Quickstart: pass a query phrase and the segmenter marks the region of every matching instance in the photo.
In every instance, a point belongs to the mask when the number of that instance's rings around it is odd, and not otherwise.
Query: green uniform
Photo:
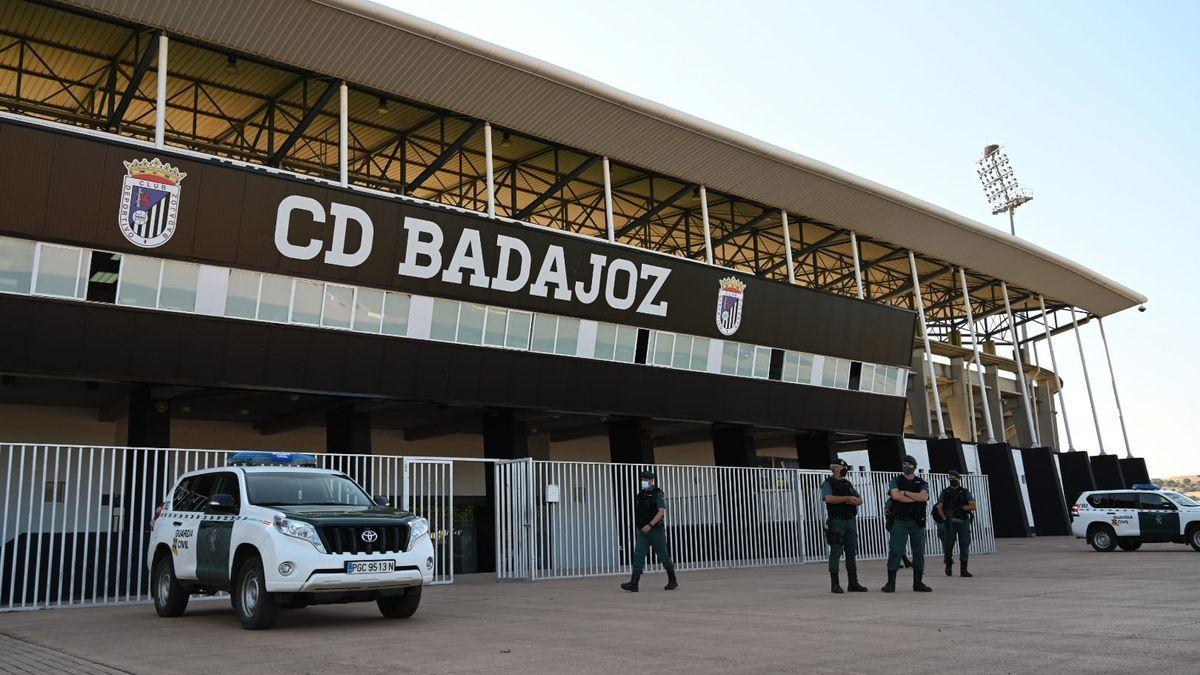
[[[670,552],[662,520],[651,528],[649,534],[643,531],[644,526],[650,523],[659,510],[667,507],[665,493],[655,486],[653,491],[640,491],[636,497],[635,513],[637,528],[635,538],[634,557],[632,562],[634,574],[640,574],[643,570],[648,551],[652,548],[666,571],[673,572],[675,568]]]
[[[829,546],[828,564],[830,572],[837,573],[839,561],[844,552],[846,559],[846,568],[848,573],[852,574],[856,573],[856,559],[858,539],[858,533],[856,515],[858,507],[847,504],[826,504],[828,515],[826,532]],[[861,497],[849,482],[843,479],[835,485],[835,479],[829,477],[821,486],[822,503],[825,497],[835,495]]]
[[[913,570],[918,575],[922,575],[924,570],[925,532],[925,524],[927,503],[907,503],[893,500],[892,507],[895,517],[889,539],[889,554],[886,568],[892,573],[901,567],[901,559],[906,551],[906,545],[911,546]],[[922,492],[928,494],[928,484],[922,479],[914,474],[910,480],[902,474],[891,481],[888,488],[889,495],[893,488],[910,492]]]
[[[943,507],[946,518],[937,524],[939,535],[943,545],[943,553],[946,564],[951,564],[956,540],[959,548],[960,561],[964,566],[968,563],[971,540],[971,526],[972,514],[961,509],[965,505],[974,503],[973,495],[964,487],[947,487],[941,492],[938,501]]]

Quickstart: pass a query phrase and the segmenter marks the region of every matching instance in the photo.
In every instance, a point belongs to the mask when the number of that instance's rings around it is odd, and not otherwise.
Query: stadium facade
[[[1065,534],[1067,504],[1080,490],[1145,480],[1144,461],[1076,451],[1058,435],[1060,381],[1047,361],[1046,339],[1147,301],[1143,296],[1050,251],[880,185],[521,55],[374,4],[354,0],[175,3],[105,0],[0,2],[0,441],[65,445],[298,450],[415,456],[818,468],[839,454],[876,470],[895,470],[903,453],[917,450],[934,470],[965,469],[990,475],[997,535]],[[491,520],[492,485],[483,467],[454,488],[480,528]]]

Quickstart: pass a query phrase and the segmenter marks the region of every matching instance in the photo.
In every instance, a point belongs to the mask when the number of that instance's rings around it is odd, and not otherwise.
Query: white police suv
[[[1076,538],[1085,538],[1096,551],[1109,552],[1119,547],[1127,551],[1135,551],[1144,543],[1169,542],[1190,544],[1194,550],[1200,551],[1200,503],[1180,493],[1164,490],[1153,484],[1134,484],[1131,489],[1092,491],[1082,493],[1071,509],[1072,531]]]
[[[417,611],[423,585],[431,581],[435,562],[427,521],[408,512],[387,507],[386,498],[372,497],[344,473],[316,468],[314,456],[287,453],[239,452],[230,457],[229,466],[187,473],[180,478],[156,514],[147,557],[155,609],[161,617],[181,616],[192,593],[209,594],[227,590],[244,628],[255,629],[270,628],[280,610],[318,604],[375,600],[385,618],[407,618]]]

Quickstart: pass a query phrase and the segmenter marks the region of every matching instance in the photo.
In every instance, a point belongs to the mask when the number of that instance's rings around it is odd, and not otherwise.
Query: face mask
[[[647,490],[650,488],[650,482],[647,480],[642,480],[640,484],[642,490]]]
[[[915,467],[913,466],[906,465],[902,468],[905,475],[912,475],[915,471]]]
[[[950,480],[950,485],[953,487],[957,487],[961,483],[957,480]]]

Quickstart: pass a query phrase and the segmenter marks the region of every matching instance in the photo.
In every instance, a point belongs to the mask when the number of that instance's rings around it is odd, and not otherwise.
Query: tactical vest
[[[892,509],[897,518],[916,519],[921,519],[925,517],[927,504],[920,502],[904,502],[893,500]],[[925,481],[915,475],[910,479],[901,473],[897,480],[897,489],[906,492],[919,492],[926,486]]]
[[[970,514],[961,509],[969,502],[966,498],[966,489],[961,486],[947,488],[947,492],[943,501],[943,510],[948,517],[960,520],[965,520],[970,518]]]
[[[635,521],[638,528],[642,528],[653,520],[659,510],[658,503],[658,496],[662,491],[657,486],[652,490],[648,491],[644,490],[638,492],[635,498]],[[662,527],[661,521],[654,527]]]
[[[853,505],[844,503],[838,504],[831,504],[827,503],[826,506],[829,517],[846,518],[853,518],[857,515],[858,507]],[[841,497],[850,496],[854,496],[852,484],[849,480],[829,478],[825,481],[831,485],[832,495]]]

